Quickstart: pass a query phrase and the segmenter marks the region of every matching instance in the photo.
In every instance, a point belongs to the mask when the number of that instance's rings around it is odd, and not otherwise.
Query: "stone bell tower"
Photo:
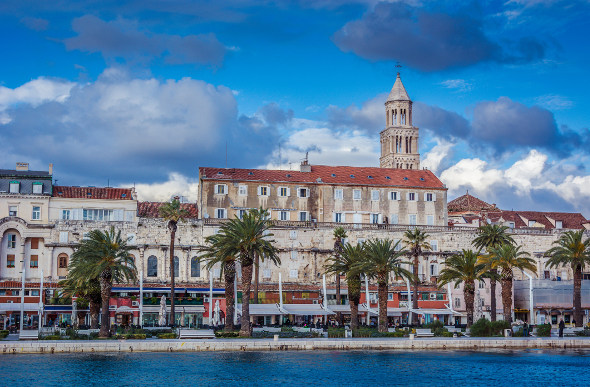
[[[418,143],[419,135],[419,128],[412,126],[412,102],[409,97],[401,80],[399,72],[397,77],[392,89],[385,104],[386,116],[386,127],[380,134],[381,147],[380,168],[387,168],[412,169],[420,169],[420,157]]]

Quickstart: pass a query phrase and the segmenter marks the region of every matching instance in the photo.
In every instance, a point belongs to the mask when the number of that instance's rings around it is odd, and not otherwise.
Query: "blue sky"
[[[590,78],[587,74],[590,5],[589,1],[517,0],[474,2],[436,1],[329,1],[325,0],[259,1],[240,0],[194,1],[11,1],[0,3],[0,141],[4,144],[1,168],[13,168],[15,161],[29,161],[33,169],[45,169],[52,161],[59,185],[136,185],[142,200],[165,200],[177,192],[194,199],[198,166],[225,166],[236,167],[295,167],[309,150],[311,164],[378,165],[379,133],[384,124],[383,102],[394,81],[397,63],[401,64],[402,80],[415,103],[414,123],[421,128],[420,148],[424,166],[434,171],[449,188],[449,199],[469,191],[506,209],[580,211],[590,217],[589,129],[588,118]]]

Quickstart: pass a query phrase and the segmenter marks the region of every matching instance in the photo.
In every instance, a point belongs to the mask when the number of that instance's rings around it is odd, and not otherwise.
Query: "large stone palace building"
[[[480,224],[495,223],[508,225],[514,238],[537,262],[536,278],[567,281],[572,279],[571,269],[546,270],[543,254],[566,229],[590,229],[590,223],[580,214],[503,211],[468,194],[448,203],[446,186],[430,171],[420,168],[417,128],[412,126],[412,103],[398,74],[385,106],[385,128],[381,133],[380,167],[359,167],[313,165],[306,159],[297,171],[203,167],[199,169],[199,194],[196,202],[182,204],[191,216],[179,224],[174,254],[174,263],[182,324],[199,325],[208,317],[213,298],[225,306],[219,266],[207,271],[196,248],[230,218],[241,217],[249,208],[268,208],[281,261],[278,267],[265,262],[259,268],[260,291],[258,296],[260,303],[274,303],[278,298],[279,274],[283,280],[284,297],[291,303],[335,303],[334,277],[327,278],[327,295],[322,290],[325,260],[332,254],[334,244],[333,231],[338,225],[346,229],[349,243],[358,243],[371,238],[389,238],[399,242],[408,228],[418,227],[428,232],[432,250],[421,256],[418,275],[422,281],[419,308],[451,309],[450,317],[463,318],[460,313],[465,307],[460,289],[439,289],[434,285],[447,255],[469,248]],[[58,282],[67,276],[70,257],[79,243],[93,229],[106,229],[113,225],[128,238],[140,277],[138,284],[118,284],[113,291],[119,295],[111,301],[111,316],[116,323],[139,323],[139,310],[142,306],[144,324],[156,323],[160,295],[169,293],[170,270],[168,229],[158,210],[162,203],[140,202],[132,188],[54,186],[52,180],[52,166],[46,171],[30,171],[27,163],[18,163],[16,170],[0,170],[0,326],[17,323],[21,303],[32,320],[37,313],[39,299],[45,303],[45,320],[66,321],[72,307],[61,302]],[[395,318],[407,318],[408,293],[404,283],[391,278],[389,305]],[[478,291],[479,314],[489,316],[489,288],[484,284]],[[362,300],[369,308],[376,308],[376,285],[369,283]],[[341,290],[346,304],[346,286]],[[518,279],[527,278],[521,273],[515,273]],[[498,313],[501,307],[498,288]]]

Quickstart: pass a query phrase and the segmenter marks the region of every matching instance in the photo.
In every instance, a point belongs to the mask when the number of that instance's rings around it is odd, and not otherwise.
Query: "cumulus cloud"
[[[150,183],[135,184],[135,188],[138,196],[138,200],[143,201],[151,201],[162,202],[167,201],[176,196],[182,197],[192,202],[196,201],[198,197],[198,179],[192,179],[177,173],[171,173],[166,181]],[[128,187],[133,186],[133,183],[129,182],[120,184],[121,187]]]
[[[149,61],[155,58],[164,58],[166,63],[175,64],[208,64],[217,66],[221,65],[227,50],[213,33],[186,36],[152,33],[141,28],[136,21],[121,19],[110,21],[104,21],[94,16],[87,15],[74,19],[72,26],[77,35],[64,40],[67,50],[79,50],[87,52],[99,52],[106,58],[121,58],[127,61]]]
[[[345,108],[341,108],[334,105],[329,106],[326,110],[329,124],[334,127],[339,128],[355,128],[367,131],[371,133],[377,133],[384,129],[385,122],[384,103],[387,98],[387,94],[383,93],[373,98],[363,102],[360,108],[353,104]]]
[[[275,145],[278,137],[276,122],[287,120],[292,113],[288,111],[281,113],[279,107],[273,105],[261,108],[262,112],[256,118],[261,120],[262,125],[259,129],[242,123],[244,116],[238,118],[237,103],[231,89],[188,78],[179,80],[135,79],[116,69],[108,69],[93,83],[72,85],[59,81],[45,79],[32,81],[15,89],[0,89],[7,119],[0,127],[0,143],[4,144],[3,155],[10,161],[18,155],[33,155],[44,164],[52,162],[62,184],[85,184],[98,185],[97,181],[156,181],[165,179],[172,171],[187,176],[197,176],[197,166],[215,165],[224,166],[227,148],[229,163],[238,166],[252,166],[264,162]],[[30,97],[28,90],[44,90],[44,97]]]
[[[398,60],[411,67],[424,71],[437,71],[452,68],[465,67],[483,62],[516,63],[525,63],[544,58],[544,46],[532,38],[524,37],[516,41],[508,41],[502,45],[491,39],[483,28],[484,24],[473,10],[448,12],[436,9],[428,9],[424,6],[414,6],[400,2],[381,2],[370,10],[360,19],[349,22],[333,35],[333,40],[341,50],[354,53],[364,58],[372,60]]]
[[[427,152],[421,156],[421,161],[420,166],[427,169],[431,170],[433,173],[437,174],[443,169],[448,167],[452,156],[452,151],[454,144],[441,140]]]

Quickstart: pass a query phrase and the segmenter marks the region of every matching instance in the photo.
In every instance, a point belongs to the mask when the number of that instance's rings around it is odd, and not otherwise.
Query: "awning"
[[[285,310],[281,309],[278,304],[274,303],[275,304],[249,304],[249,311],[250,315],[259,316],[277,315],[281,315],[288,314]],[[242,304],[238,304],[238,308],[237,310],[238,314],[242,315]]]
[[[339,312],[345,314],[351,314],[350,305],[328,305],[328,309],[332,311],[333,312],[337,313]],[[365,304],[362,304],[358,306],[358,312],[361,313],[366,313],[367,311]]]
[[[287,313],[285,314],[298,315],[334,315],[334,312],[326,308],[324,308],[322,304],[284,304],[283,308]]]
[[[21,309],[21,303],[1,303],[0,306],[0,312],[15,311],[20,311]],[[39,310],[39,304],[37,303],[24,303],[24,310],[27,311],[34,311],[38,312]]]
[[[128,306],[121,306],[116,309],[116,313],[133,313],[133,311],[139,311],[138,307],[133,309]]]

